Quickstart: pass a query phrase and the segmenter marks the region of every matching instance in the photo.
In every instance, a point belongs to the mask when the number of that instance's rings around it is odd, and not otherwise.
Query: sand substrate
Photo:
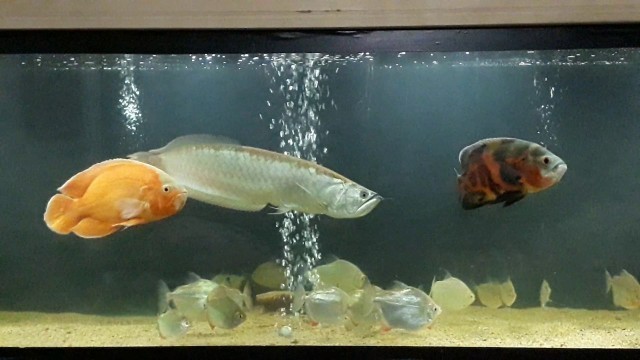
[[[446,346],[537,347],[640,348],[640,311],[603,311],[547,308],[517,309],[491,309],[473,306],[462,311],[442,314],[431,327],[414,332],[398,330],[380,331],[364,336],[348,331],[343,327],[312,326],[302,319],[293,319],[270,313],[250,313],[246,322],[234,330],[228,331],[218,330],[212,331],[207,323],[196,323],[184,337],[176,340],[165,340],[159,337],[155,317],[138,317],[134,316],[108,317],[68,313],[56,314],[25,312],[0,312],[0,347],[72,347],[117,346],[248,345],[363,345]],[[288,324],[293,328],[292,337],[286,338],[278,335],[278,327]]]

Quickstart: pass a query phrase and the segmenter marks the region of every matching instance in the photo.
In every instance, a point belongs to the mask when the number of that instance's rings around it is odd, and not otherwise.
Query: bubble
[[[136,85],[134,75],[135,66],[132,55],[124,55],[120,64],[120,75],[123,85],[119,92],[120,98],[118,101],[118,107],[124,116],[123,123],[126,130],[130,136],[134,136],[139,140],[141,136],[139,129],[144,120],[140,108],[140,100],[139,102],[140,91]]]
[[[324,102],[329,101],[328,92],[327,77],[324,73],[327,65],[340,59],[336,57],[310,53],[312,54],[275,54],[270,56],[271,62],[266,71],[279,91],[271,94],[280,96],[280,100],[270,102],[270,104],[282,103],[283,107],[280,117],[272,121],[273,129],[280,137],[279,146],[282,153],[315,162],[326,152],[325,147],[319,146],[326,131],[322,130],[321,113],[325,106]],[[318,241],[320,235],[316,216],[289,211],[275,224],[283,240],[283,250],[281,262],[285,268],[286,282],[281,288],[292,291],[300,285],[304,286],[306,272],[315,266],[321,257]],[[283,309],[281,313],[286,314],[291,309]]]

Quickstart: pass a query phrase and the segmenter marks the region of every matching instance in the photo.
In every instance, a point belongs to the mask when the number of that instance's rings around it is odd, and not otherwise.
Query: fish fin
[[[188,284],[196,282],[203,279],[200,276],[193,272],[188,272],[187,275],[187,281],[186,283]]]
[[[306,193],[311,196],[311,198],[317,199],[317,197],[309,190],[301,184],[300,183],[296,183],[296,185],[300,188]],[[326,212],[328,209],[328,204],[325,202],[318,201],[319,206]]]
[[[363,306],[363,313],[365,316],[369,314],[373,311],[374,305],[375,293],[376,291],[374,287],[368,279],[362,290],[363,290],[360,300],[362,301],[365,306]]]
[[[475,193],[466,193],[461,199],[462,207],[466,210],[470,210],[478,208],[490,203],[485,200],[485,193],[473,192]]]
[[[495,203],[505,202],[504,203],[503,207],[506,207],[511,205],[523,199],[526,195],[527,194],[517,191],[513,191],[515,192],[506,192],[497,197],[496,201],[495,199]]]
[[[510,165],[506,163],[502,162],[500,165],[500,175],[501,179],[505,181],[505,183],[512,185],[517,185],[521,184],[522,177],[520,173]]]
[[[339,260],[341,260],[341,258],[336,255],[332,253],[324,256],[323,257],[325,260],[325,264],[329,264]]]
[[[121,229],[121,226],[115,226],[111,224],[107,223],[91,218],[84,218],[76,225],[71,229],[72,232],[79,236],[83,238],[99,238],[104,237],[113,233]]]
[[[606,288],[605,293],[607,293],[611,290],[612,282],[612,278],[610,274],[607,270],[605,270],[606,284]]]
[[[117,226],[121,226],[125,228],[129,227],[143,224],[147,222],[143,219],[139,218],[133,218],[113,225]]]
[[[127,199],[122,199],[118,201],[117,206],[120,212],[121,219],[128,220],[138,217],[143,211],[149,207],[149,202],[142,201],[135,199],[129,198]]]
[[[628,270],[622,269],[619,275],[620,276],[621,276],[629,278],[634,278],[634,276],[627,271]]]
[[[407,285],[400,281],[396,280],[394,280],[388,290],[400,290],[408,288],[408,285]]]
[[[434,277],[433,277],[429,293],[428,295],[431,296],[432,294],[433,288],[436,281],[436,277],[434,274]]]
[[[107,169],[113,167],[130,164],[130,160],[124,159],[111,159],[93,165],[87,169],[78,173],[72,177],[60,187],[58,189],[59,192],[72,198],[76,199],[82,197],[91,184],[95,179],[97,177]]]
[[[293,300],[291,305],[291,309],[293,313],[295,313],[299,312],[302,308],[304,304],[305,298],[305,290],[303,286],[299,283],[293,293]]]
[[[458,159],[460,164],[463,171],[467,169],[469,163],[469,159],[473,156],[482,154],[485,150],[485,149],[491,142],[497,139],[484,139],[465,147],[459,152]]]
[[[280,215],[288,212],[292,210],[288,207],[284,206],[269,206],[276,211],[272,212],[270,212],[269,215]]]
[[[127,155],[127,158],[160,168],[162,168],[162,159],[158,155],[151,152],[143,151],[131,154]]]
[[[170,293],[170,289],[169,289],[167,284],[162,280],[159,280],[158,285],[158,314],[161,314],[167,311],[169,308],[168,294]]]
[[[238,141],[227,137],[208,134],[192,134],[177,137],[171,141],[165,146],[159,149],[151,150],[151,152],[156,154],[171,150],[179,147],[196,145],[209,144],[241,145]]]
[[[254,305],[253,300],[252,291],[250,283],[250,281],[246,281],[244,285],[242,293],[244,302],[244,308],[245,308],[250,311],[253,310]]]
[[[76,226],[79,220],[73,213],[72,209],[74,204],[74,199],[73,199],[66,195],[60,194],[56,194],[48,202],[44,215],[44,221],[51,230],[59,234],[69,234],[74,226]]]
[[[192,188],[188,188],[188,197],[205,203],[226,208],[235,210],[255,212],[263,209],[269,204],[265,203],[255,204],[257,203],[247,203],[246,199],[235,198],[223,195],[225,193],[214,188],[210,188],[208,192],[202,192]]]
[[[445,280],[452,277],[451,273],[447,270],[446,269],[442,269],[445,273],[443,279],[444,280]]]

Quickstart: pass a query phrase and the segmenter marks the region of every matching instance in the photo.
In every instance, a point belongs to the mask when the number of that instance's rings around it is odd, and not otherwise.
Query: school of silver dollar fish
[[[449,312],[461,311],[475,304],[493,309],[512,306],[516,302],[517,294],[511,278],[501,281],[492,280],[473,286],[474,291],[460,279],[447,272],[441,280],[432,279],[430,293],[395,280],[386,290],[374,285],[358,266],[344,259],[337,259],[329,263],[317,266],[306,271],[307,287],[300,285],[293,291],[281,290],[286,278],[286,268],[275,261],[268,261],[258,266],[250,276],[219,274],[209,281],[190,272],[188,282],[171,291],[162,280],[159,286],[159,309],[157,325],[160,336],[165,339],[177,339],[186,335],[194,322],[206,321],[214,331],[230,331],[243,324],[249,315],[267,312],[279,312],[298,313],[307,326],[341,327],[362,337],[392,330],[416,331],[433,325],[438,317]],[[606,272],[607,291],[613,292],[613,304],[617,307],[631,310],[640,308],[640,285],[636,279],[623,269],[619,275],[613,276]],[[540,308],[546,308],[551,301],[551,287],[544,278],[540,290]],[[291,337],[293,329],[289,326],[283,326],[278,333],[282,336]]]

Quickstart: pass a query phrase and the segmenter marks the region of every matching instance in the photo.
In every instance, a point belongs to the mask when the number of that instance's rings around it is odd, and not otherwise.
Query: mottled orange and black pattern
[[[524,198],[527,194],[532,193],[548,188],[554,184],[554,180],[543,176],[540,170],[551,161],[545,154],[549,151],[537,144],[518,139],[506,138],[498,138],[481,141],[466,148],[460,153],[460,162],[462,166],[462,173],[458,177],[458,188],[460,195],[460,200],[464,209],[473,209],[489,204],[504,203],[504,206],[508,206]],[[554,155],[549,152],[549,157]]]

